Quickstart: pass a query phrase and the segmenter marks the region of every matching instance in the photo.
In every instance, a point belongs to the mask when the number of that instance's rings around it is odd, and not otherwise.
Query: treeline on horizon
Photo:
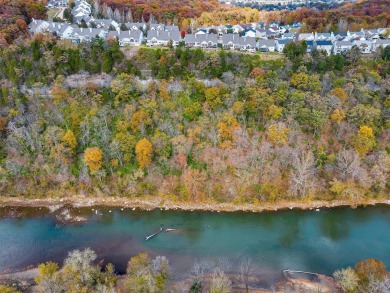
[[[344,3],[338,8],[320,11],[312,9],[303,8],[292,11],[269,12],[267,20],[281,21],[287,24],[290,24],[294,22],[301,22],[305,24],[301,31],[302,32],[335,32],[360,31],[361,29],[390,28],[390,6],[387,0],[374,0],[372,1],[359,1],[355,3]]]
[[[102,265],[103,261],[97,264],[97,254],[89,248],[82,250],[76,250],[69,252],[63,263],[62,267],[57,263],[50,261],[38,265],[38,275],[34,278],[35,283],[31,289],[35,292],[86,292],[104,292],[108,293],[123,292],[143,292],[147,293],[180,292],[200,293],[205,292],[215,293],[248,292],[256,288],[257,283],[261,278],[261,273],[259,260],[244,256],[237,258],[220,258],[216,260],[208,259],[195,260],[193,265],[186,275],[181,272],[180,277],[178,277],[165,256],[150,257],[147,253],[140,253],[130,258],[128,262],[125,275],[119,276],[112,264]],[[333,273],[335,284],[342,292],[351,293],[385,293],[390,289],[390,273],[382,261],[371,258],[357,262],[353,267],[342,268]],[[20,293],[27,290],[21,286],[22,282],[12,280],[12,286],[0,285],[0,293]],[[292,284],[286,284],[282,282],[271,286],[273,290],[288,291],[298,289]]]
[[[303,199],[343,199],[352,202],[374,197],[387,197],[389,189],[389,108],[390,104],[389,49],[363,58],[356,47],[346,55],[327,56],[317,50],[307,56],[304,43],[286,45],[285,57],[264,62],[259,54],[243,54],[225,51],[205,51],[180,47],[163,49],[129,48],[120,49],[116,42],[107,43],[102,40],[77,45],[43,36],[39,36],[19,45],[0,50],[0,77],[2,81],[0,95],[0,191],[2,195],[35,197],[83,194],[106,196],[144,197],[148,196],[182,202],[253,203]]]

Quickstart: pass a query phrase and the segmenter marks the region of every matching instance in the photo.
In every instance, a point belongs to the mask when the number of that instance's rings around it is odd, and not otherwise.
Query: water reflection
[[[328,211],[324,212],[319,218],[320,223],[319,226],[323,234],[331,239],[335,241],[347,238],[349,237],[350,230],[351,218],[346,212],[339,212],[338,210],[332,211],[334,212]]]
[[[285,226],[281,229],[280,229],[282,233],[279,239],[279,244],[283,247],[287,248],[292,246],[299,237],[300,233],[299,220],[300,219],[298,215],[294,213],[290,212],[286,212],[286,214],[281,219],[282,225]]]

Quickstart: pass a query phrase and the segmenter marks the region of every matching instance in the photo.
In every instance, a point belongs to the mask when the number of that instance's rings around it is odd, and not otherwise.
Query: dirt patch
[[[52,198],[32,199],[18,198],[0,197],[0,205],[9,206],[12,213],[12,207],[20,206],[29,207],[52,207],[58,205],[70,205],[74,207],[84,207],[96,205],[103,206],[121,207],[128,208],[135,208],[143,210],[163,209],[168,210],[181,210],[192,211],[197,210],[219,212],[230,212],[239,211],[256,212],[298,209],[303,210],[314,210],[321,213],[321,208],[330,208],[346,206],[354,208],[361,206],[367,206],[381,204],[386,205],[390,205],[390,200],[386,199],[373,199],[349,202],[345,200],[323,201],[318,200],[306,201],[294,201],[266,202],[258,204],[247,204],[225,203],[206,202],[202,203],[196,202],[181,202],[173,201],[168,198],[159,198],[151,196],[145,196],[141,198],[109,197],[88,197],[80,195],[73,195],[75,196],[60,198]]]

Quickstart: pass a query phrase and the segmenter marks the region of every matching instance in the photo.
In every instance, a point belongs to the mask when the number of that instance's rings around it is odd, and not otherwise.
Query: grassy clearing
[[[52,8],[48,9],[47,13],[48,19],[52,20],[60,11],[62,9],[58,8]]]

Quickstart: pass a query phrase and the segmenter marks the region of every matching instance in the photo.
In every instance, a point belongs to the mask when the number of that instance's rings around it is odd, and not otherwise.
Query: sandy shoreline
[[[231,212],[239,211],[254,212],[272,211],[294,209],[308,210],[325,208],[340,207],[344,206],[354,208],[361,206],[367,206],[381,204],[390,206],[390,199],[366,199],[358,201],[337,200],[329,201],[320,200],[302,201],[292,201],[268,202],[257,204],[213,203],[177,202],[149,197],[142,199],[137,198],[133,199],[118,197],[96,198],[81,196],[58,198],[27,199],[23,198],[12,198],[4,196],[0,198],[0,205],[7,206],[34,207],[47,207],[50,209],[56,209],[65,205],[70,205],[76,207],[101,206],[134,208],[147,211],[157,209],[173,210],[194,211]]]

